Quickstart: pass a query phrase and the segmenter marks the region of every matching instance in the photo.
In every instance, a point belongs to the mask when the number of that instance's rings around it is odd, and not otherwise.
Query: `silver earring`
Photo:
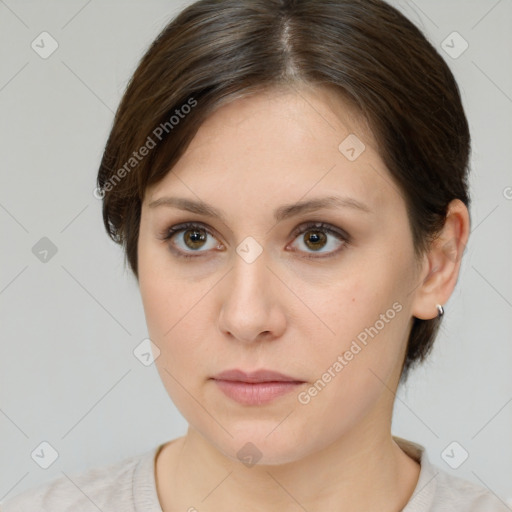
[[[438,318],[442,317],[444,314],[444,309],[442,305],[438,304],[436,305],[438,312]]]

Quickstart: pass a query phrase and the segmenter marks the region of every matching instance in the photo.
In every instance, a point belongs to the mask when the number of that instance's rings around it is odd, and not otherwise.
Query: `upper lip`
[[[250,372],[246,372],[239,369],[231,369],[219,373],[213,377],[216,380],[221,380],[245,382],[251,383],[268,382],[274,382],[278,381],[285,382],[304,382],[300,380],[272,370],[262,369]]]

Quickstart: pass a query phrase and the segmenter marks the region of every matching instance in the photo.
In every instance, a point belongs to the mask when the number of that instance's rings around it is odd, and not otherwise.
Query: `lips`
[[[252,406],[266,404],[295,390],[305,382],[295,378],[275,371],[263,369],[251,372],[247,372],[237,369],[232,369],[221,372],[212,378],[214,382],[217,386],[226,396],[240,404]]]
[[[302,383],[305,381],[270,370],[262,369],[251,372],[247,372],[237,369],[230,369],[222,372],[213,377],[215,380],[234,381],[249,383],[276,382],[289,382]]]

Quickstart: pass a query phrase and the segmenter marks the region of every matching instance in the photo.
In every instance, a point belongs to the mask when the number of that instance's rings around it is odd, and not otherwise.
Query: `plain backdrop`
[[[98,166],[116,109],[128,81],[143,53],[162,28],[187,2],[172,1],[80,0],[40,1],[0,0],[0,170],[1,174],[0,207],[1,239],[0,284],[1,337],[0,352],[0,501],[59,476],[119,461],[186,433],[186,423],[168,397],[154,365],[144,366],[133,352],[148,335],[135,279],[124,269],[122,252],[105,234],[101,217],[101,203],[93,194]],[[504,501],[512,503],[512,283],[511,267],[512,243],[512,2],[508,0],[418,0],[392,2],[420,27],[449,64],[459,84],[472,133],[473,147],[471,163],[472,231],[455,292],[448,303],[442,329],[429,362],[412,373],[406,386],[398,390],[392,434],[424,444],[432,462],[442,469],[490,488]],[[467,460],[453,470],[442,455],[446,448],[459,459],[467,454]],[[37,453],[53,454],[55,449],[57,459],[45,470]]]

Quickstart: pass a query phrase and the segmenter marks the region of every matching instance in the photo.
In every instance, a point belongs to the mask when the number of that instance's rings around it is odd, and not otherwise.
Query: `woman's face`
[[[389,421],[411,321],[415,287],[419,279],[405,203],[378,154],[374,139],[355,111],[326,89],[262,93],[221,106],[202,126],[181,159],[162,181],[148,189],[143,203],[138,246],[139,283],[150,337],[160,351],[156,364],[166,390],[191,427],[224,454],[234,459],[248,453],[261,458],[260,463],[276,464],[292,461],[321,450],[338,441],[389,435]],[[295,383],[239,383],[213,379],[221,372],[236,369],[249,373],[264,368],[290,377]],[[209,210],[179,208],[178,197],[184,206],[203,202]],[[334,197],[327,206],[297,207],[311,201],[322,201]],[[170,229],[186,223],[193,224],[181,228],[165,241]]]

